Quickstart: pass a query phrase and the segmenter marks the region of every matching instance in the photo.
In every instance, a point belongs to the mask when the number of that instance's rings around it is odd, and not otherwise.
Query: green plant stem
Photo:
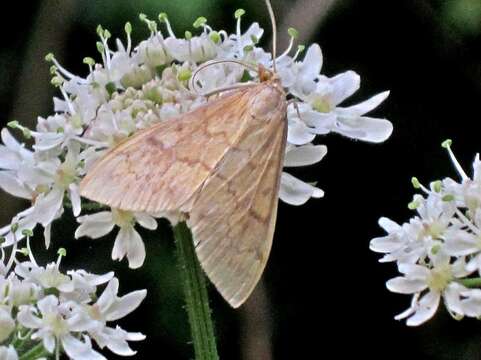
[[[213,322],[212,321],[205,276],[196,255],[191,232],[185,222],[181,222],[175,226],[173,230],[177,249],[177,253],[183,285],[187,311],[190,325],[196,360],[218,360],[219,358],[217,351]]]
[[[477,288],[481,287],[481,277],[476,277],[478,278],[471,278],[461,279],[457,280],[463,285],[469,288]]]
[[[40,342],[28,351],[19,357],[19,360],[35,360],[42,357],[47,357],[48,353],[41,342]]]

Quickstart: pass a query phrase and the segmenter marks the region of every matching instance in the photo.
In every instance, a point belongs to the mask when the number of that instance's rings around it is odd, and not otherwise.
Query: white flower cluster
[[[1,133],[4,146],[0,144],[0,187],[11,194],[31,201],[31,207],[18,214],[16,239],[23,238],[22,230],[31,230],[39,224],[43,226],[46,246],[50,243],[51,223],[61,216],[67,204],[71,207],[80,224],[75,236],[102,237],[115,227],[119,228],[112,255],[115,260],[127,257],[130,267],[135,268],[143,264],[146,255],[143,241],[135,229],[136,224],[155,230],[156,222],[152,215],[127,212],[116,209],[79,217],[82,209],[78,183],[95,160],[120,141],[138,130],[160,121],[167,121],[175,115],[190,111],[207,101],[206,93],[216,89],[229,87],[245,81],[259,81],[257,72],[225,60],[233,60],[254,66],[261,64],[270,70],[273,64],[272,55],[257,46],[264,31],[254,22],[245,32],[241,32],[241,20],[244,10],[235,12],[237,23],[235,34],[213,30],[202,17],[195,21],[194,28],[200,33],[195,36],[188,30],[181,39],[175,35],[165,14],[160,14],[158,22],[150,20],[144,15],[139,16],[150,29],[150,37],[132,49],[130,22],[125,25],[126,45],[117,39],[115,52],[108,44],[111,34],[101,27],[97,28],[100,39],[96,45],[103,62],[99,64],[91,58],[84,59],[90,70],[86,77],[77,76],[64,69],[51,54],[46,57],[51,63],[52,83],[60,89],[63,99],[54,98],[55,114],[45,118],[39,117],[36,130],[27,129],[15,121],[10,122],[10,127],[21,131],[26,138],[34,138],[32,151],[16,140],[6,128]],[[388,138],[392,131],[392,124],[386,120],[363,116],[376,107],[389,95],[386,91],[356,105],[346,107],[338,106],[359,88],[361,78],[352,70],[330,78],[320,74],[323,58],[318,44],[310,45],[303,60],[299,60],[302,45],[290,56],[297,33],[290,28],[291,41],[289,47],[276,60],[278,73],[286,90],[296,101],[288,104],[288,140],[284,167],[305,166],[319,162],[327,152],[326,146],[311,144],[316,135],[334,132],[353,138],[377,143]],[[323,197],[323,190],[283,172],[281,181],[280,198],[289,204],[300,205],[312,197]],[[12,246],[14,237],[10,226],[5,226],[0,232],[6,239],[4,246]],[[221,62],[211,66],[199,68],[212,61]],[[192,79],[195,72],[197,76],[194,85]],[[159,24],[165,28],[163,32],[158,29]]]
[[[14,247],[9,259],[5,265],[5,254],[2,250],[2,261],[0,261],[0,359],[15,360],[19,358],[32,359],[55,354],[57,360],[62,352],[72,359],[79,360],[106,359],[92,348],[92,339],[101,349],[107,348],[116,354],[126,356],[136,354],[129,346],[128,341],[139,341],[146,337],[140,333],[130,333],[119,327],[110,327],[112,322],[124,317],[138,307],[146,295],[146,290],[135,291],[121,297],[118,296],[119,282],[112,272],[102,275],[94,275],[83,270],[69,271],[65,274],[60,271],[60,259],[66,252],[61,248],[58,260],[43,267],[38,265],[28,249],[18,250]],[[29,261],[19,262],[15,257],[20,252],[30,257]],[[103,292],[98,296],[98,287],[106,284]]]
[[[397,262],[398,269],[402,275],[387,281],[387,288],[393,292],[413,295],[411,305],[406,311],[396,316],[396,319],[407,319],[407,326],[417,326],[430,319],[435,313],[442,298],[449,313],[457,320],[465,316],[478,318],[481,316],[481,163],[478,154],[473,163],[473,178],[468,177],[453,154],[450,140],[446,140],[443,145],[447,150],[461,178],[460,183],[450,178],[431,183],[429,188],[422,185],[415,177],[412,181],[414,187],[423,191],[424,196],[417,194],[408,207],[418,212],[409,222],[400,225],[387,218],[381,218],[378,223],[389,235],[372,239],[370,245],[371,250],[385,254],[381,262]]]

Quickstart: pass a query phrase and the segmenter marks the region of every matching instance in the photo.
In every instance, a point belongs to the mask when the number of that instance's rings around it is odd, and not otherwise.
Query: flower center
[[[453,278],[450,264],[446,264],[435,268],[430,271],[430,275],[428,281],[428,285],[430,289],[436,291],[440,291],[444,290],[449,283],[450,283]]]
[[[56,288],[61,285],[68,282],[69,281],[69,277],[61,273],[60,273],[58,269],[54,267],[48,267],[47,269],[38,276],[38,281],[46,288]]]
[[[332,109],[331,105],[328,99],[324,97],[316,97],[313,101],[311,105],[313,109],[319,112],[323,113],[327,113],[331,111]]]
[[[68,332],[68,326],[66,322],[63,317],[59,314],[55,313],[49,313],[44,316],[44,323],[50,328],[52,332],[57,338],[64,334]]]
[[[69,185],[74,182],[76,177],[76,173],[75,169],[70,163],[66,162],[63,162],[59,167],[56,174],[56,179],[55,179],[57,184],[67,189]]]
[[[112,209],[113,221],[117,226],[122,227],[132,226],[134,223],[134,217],[132,213],[133,212],[116,209]]]
[[[96,304],[93,305],[88,307],[88,312],[90,316],[93,320],[102,321],[103,321],[102,315],[99,306]]]
[[[433,222],[429,224],[425,223],[424,226],[424,232],[425,236],[430,236],[434,239],[439,239],[440,237],[443,233],[446,227],[445,225],[438,221],[433,221]]]

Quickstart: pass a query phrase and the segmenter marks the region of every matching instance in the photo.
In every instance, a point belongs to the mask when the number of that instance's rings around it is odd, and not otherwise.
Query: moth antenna
[[[240,83],[229,86],[221,87],[208,92],[200,95],[205,97],[209,97],[218,93],[225,92],[223,91],[233,90],[241,88],[245,88],[252,87],[257,85],[257,83],[253,82],[248,82],[244,83]]]
[[[272,28],[272,37],[273,41],[272,46],[273,68],[273,72],[276,73],[276,69],[277,39],[277,30],[276,21],[273,9],[270,0],[265,0],[266,6],[267,6],[271,22]]]
[[[197,92],[195,80],[199,72],[208,67],[214,65],[224,63],[234,63],[242,66],[252,71],[257,72],[258,70],[253,66],[249,64],[241,62],[242,61],[232,60],[227,59],[225,60],[217,60],[209,62],[201,66],[195,70],[191,78],[191,88],[195,91]]]

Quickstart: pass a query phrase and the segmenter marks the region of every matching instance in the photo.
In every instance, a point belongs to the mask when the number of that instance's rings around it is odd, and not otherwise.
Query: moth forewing
[[[277,207],[279,185],[285,147],[287,126],[286,121],[286,106],[285,95],[272,83],[264,83],[254,90],[249,113],[251,120],[237,143],[232,146],[214,171],[206,181],[194,205],[188,222],[192,230],[199,260],[209,278],[228,302],[234,307],[240,306],[248,297],[257,283],[266,265],[272,243]]]
[[[233,91],[191,112],[153,126],[135,134],[111,150],[90,169],[81,184],[81,196],[124,210],[156,213],[169,212],[187,213],[200,263],[209,278],[228,302],[235,307],[241,305],[252,291],[259,279],[265,266],[271,247],[276,214],[279,185],[285,147],[287,126],[285,94],[278,80],[269,80],[251,87]]]
[[[142,131],[136,133],[112,149],[89,169],[87,174],[80,184],[81,195],[91,200],[114,207],[132,211],[143,211],[155,213],[166,211],[189,211],[188,204],[228,149],[241,134],[247,120],[238,110],[246,107],[250,97],[245,90],[239,90],[188,113],[162,122]]]

